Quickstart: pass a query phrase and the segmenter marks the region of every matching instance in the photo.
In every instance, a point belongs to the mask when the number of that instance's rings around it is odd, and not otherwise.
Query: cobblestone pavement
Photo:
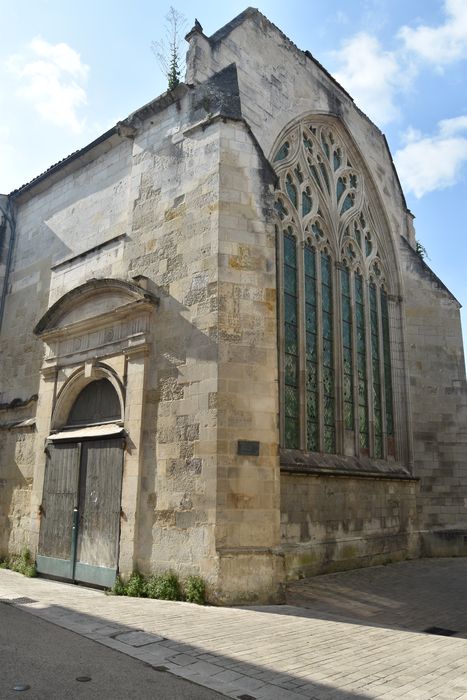
[[[199,607],[193,604],[107,596],[99,591],[41,579],[27,579],[10,571],[0,570],[0,597],[28,612],[136,658],[234,698],[276,700],[361,700],[369,698],[467,700],[467,635],[466,622],[467,560],[448,559],[411,562],[310,579],[291,586],[289,597],[307,608],[293,605],[246,608]],[[445,626],[461,632],[461,636],[443,636],[411,630]]]

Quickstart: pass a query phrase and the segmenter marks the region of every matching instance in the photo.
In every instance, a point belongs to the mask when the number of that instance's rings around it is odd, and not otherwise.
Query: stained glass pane
[[[342,161],[341,153],[340,149],[338,149],[334,151],[334,159],[333,157],[334,163],[334,171],[338,170],[341,165]]]
[[[363,281],[361,275],[356,274],[354,278],[355,300],[355,318],[357,342],[356,353],[356,360],[358,380],[357,386],[358,408],[358,419],[359,441],[360,448],[367,450],[369,446],[368,413],[368,401],[367,380],[366,357],[365,322],[363,288]]]
[[[293,417],[298,416],[298,408],[299,404],[298,397],[298,392],[296,388],[290,386],[286,386],[285,391],[285,412],[286,416]]]
[[[284,257],[286,265],[296,268],[296,245],[295,240],[292,236],[284,235]]]
[[[298,355],[297,334],[297,330],[295,326],[286,322],[284,325],[285,347],[285,352],[294,355]]]
[[[337,200],[338,202],[346,189],[346,186],[344,181],[342,178],[338,178],[336,189],[336,194]]]
[[[298,421],[294,418],[290,418],[286,416],[285,419],[285,446],[290,449],[299,449],[299,432]]]
[[[286,265],[284,271],[284,282],[285,292],[294,296],[296,295],[296,274],[294,268],[290,267],[291,266]]]
[[[297,385],[297,359],[295,355],[286,354],[284,364],[285,377],[285,381],[287,385]]]
[[[276,154],[274,161],[277,162],[282,160],[286,158],[289,152],[289,142],[286,141],[279,149]]]
[[[297,265],[296,242],[292,236],[285,234],[283,239],[284,255],[284,345],[284,398],[285,428],[284,443],[286,448],[299,448],[299,401],[298,378],[298,338],[297,315]]]
[[[380,458],[383,456],[382,445],[382,422],[381,418],[382,414],[380,364],[379,330],[378,323],[378,303],[376,286],[370,283],[369,287],[371,343],[372,363],[373,387],[373,403],[374,425],[374,441],[375,457]]]
[[[276,211],[281,219],[282,220],[288,215],[288,211],[285,207],[283,202],[280,198],[275,202],[274,206],[276,210]]]
[[[348,194],[345,199],[342,206],[341,210],[341,214],[345,213],[348,210],[354,206],[354,201],[353,197],[349,194]]]
[[[381,309],[382,317],[383,339],[383,352],[384,370],[385,392],[386,402],[385,400],[386,414],[386,428],[388,436],[394,436],[393,404],[392,377],[390,351],[389,320],[388,311],[388,301],[386,292],[382,291],[381,296]]]
[[[284,297],[285,313],[285,321],[291,323],[296,325],[297,317],[296,298],[286,293]]]
[[[302,215],[305,216],[311,211],[312,207],[312,201],[311,194],[309,188],[308,188],[302,192]]]
[[[318,416],[318,371],[317,340],[316,281],[316,254],[314,250],[307,246],[304,250],[305,290],[306,357],[306,408],[307,412],[306,427],[306,442],[308,450],[315,451],[319,449]]]

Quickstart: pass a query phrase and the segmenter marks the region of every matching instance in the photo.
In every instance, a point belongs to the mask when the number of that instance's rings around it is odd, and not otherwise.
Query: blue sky
[[[467,192],[467,1],[459,0],[362,0],[351,3],[340,0],[265,0],[257,7],[303,50],[307,49],[335,76],[386,135],[401,178],[409,208],[414,212],[417,236],[428,251],[430,265],[462,304],[467,305],[467,257],[465,211]],[[0,55],[0,192],[6,193],[23,184],[69,153],[83,146],[118,121],[165,90],[166,83],[149,45],[162,37],[169,4],[137,0],[130,4],[112,0],[34,0],[18,0],[14,3],[0,0],[3,32]],[[195,6],[184,0],[174,6],[187,17],[187,31],[197,16],[208,36],[246,8],[245,2],[216,3],[207,1]],[[463,310],[464,325],[467,329],[467,310]]]

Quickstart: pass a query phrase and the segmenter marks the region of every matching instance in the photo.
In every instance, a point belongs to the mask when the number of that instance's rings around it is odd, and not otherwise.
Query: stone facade
[[[287,578],[429,554],[466,554],[463,531],[467,531],[467,396],[458,303],[415,252],[415,233],[384,137],[310,53],[300,51],[258,11],[249,9],[208,39],[197,26],[188,34],[187,81],[137,111],[91,144],[0,201],[1,378],[0,554],[38,548],[48,438],[65,427],[72,404],[90,382],[107,378],[118,396],[125,439],[118,569],[126,577],[135,567],[146,573],[174,569],[183,575],[198,573],[205,577],[212,602],[278,601]],[[368,454],[343,442],[336,455],[287,449],[284,438],[281,278],[276,209],[279,175],[275,154],[285,135],[306,120],[338,132],[363,178],[378,230],[378,244],[390,288],[389,330],[395,428],[393,443],[386,439],[383,458],[375,458],[374,436]],[[336,427],[344,420],[337,405]]]

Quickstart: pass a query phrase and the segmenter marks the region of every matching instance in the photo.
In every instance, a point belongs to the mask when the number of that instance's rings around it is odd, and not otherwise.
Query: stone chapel
[[[458,302],[417,252],[413,223],[384,136],[309,51],[301,51],[257,9],[249,8],[209,38],[198,24],[189,32],[186,81],[137,110],[80,151],[75,152],[11,194],[0,196],[0,556],[30,548],[41,574],[110,587],[117,573],[173,571],[204,576],[212,603],[279,602],[287,579],[423,556],[467,555],[467,390]]]

